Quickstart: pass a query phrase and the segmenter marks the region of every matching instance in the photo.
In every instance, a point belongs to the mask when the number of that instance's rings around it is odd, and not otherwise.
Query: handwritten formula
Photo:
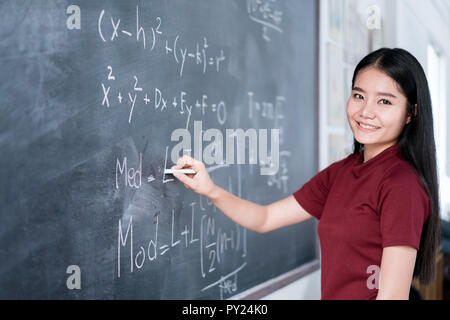
[[[148,270],[159,260],[181,250],[194,250],[198,256],[198,277],[206,282],[200,291],[217,290],[221,298],[230,297],[238,291],[238,272],[246,267],[247,245],[246,230],[233,223],[220,224],[215,216],[207,213],[217,208],[200,196],[198,201],[189,203],[190,222],[179,224],[180,212],[171,209],[170,218],[158,212],[153,213],[152,229],[144,232],[140,229],[141,225],[135,216],[122,217],[117,224],[117,279],[121,281],[124,273],[131,274]],[[116,44],[140,51],[147,62],[157,61],[175,69],[178,82],[188,76],[186,67],[198,77],[220,75],[224,71],[225,63],[233,58],[225,54],[226,50],[202,34],[194,41],[186,41],[181,32],[168,34],[165,27],[165,18],[152,14],[151,10],[136,5],[132,20],[127,20],[107,9],[100,9],[97,16],[96,33],[98,42],[113,51]],[[152,70],[130,69],[125,70],[117,62],[103,65],[103,77],[98,84],[99,104],[107,113],[126,108],[127,118],[122,121],[132,129],[135,117],[151,117],[158,113],[170,113],[183,118],[187,130],[193,119],[205,117],[208,113],[214,116],[219,126],[224,126],[229,116],[225,98],[211,98],[208,91],[191,94],[188,90],[168,88],[158,84],[157,78],[149,82],[147,75]],[[155,175],[145,171],[145,161],[142,152],[132,159],[124,155],[116,156],[114,187],[117,192],[123,192],[127,189],[137,191],[146,183],[173,182],[173,178],[163,175],[161,180]],[[275,9],[276,1],[247,1],[247,12],[250,20],[261,25],[263,39],[270,41],[272,32],[282,33],[282,11]],[[247,103],[249,119],[264,118],[277,128],[283,127],[285,96],[277,96],[271,101],[260,100],[255,92],[241,93]],[[288,151],[282,151],[281,171],[278,175],[269,177],[267,184],[286,191],[287,172],[286,159],[290,155]],[[227,261],[234,261],[232,269],[225,274],[220,273]],[[166,146],[164,168],[168,167],[168,146]],[[240,167],[238,169],[239,196],[241,191]],[[162,218],[169,219],[169,226],[160,224]],[[246,105],[237,106],[245,111]],[[214,170],[224,166],[209,168]],[[212,210],[206,211],[208,205]],[[142,238],[142,233],[148,237]]]
[[[105,10],[101,11],[98,18],[98,34],[102,42],[134,41],[139,44],[141,44],[143,49],[151,51],[155,50],[158,42],[162,41],[164,45],[164,53],[168,59],[172,59],[179,67],[179,76],[182,77],[185,63],[193,63],[200,68],[201,72],[205,74],[208,68],[212,68],[219,72],[221,64],[226,58],[223,49],[218,49],[216,53],[212,55],[208,54],[210,50],[207,38],[203,36],[203,41],[195,43],[189,47],[181,45],[182,39],[178,35],[171,39],[165,38],[164,35],[161,17],[155,17],[154,21],[148,29],[143,26],[143,21],[148,22],[148,16],[144,19],[140,19],[139,6],[136,6],[136,20],[128,23],[127,27],[121,28],[126,23],[121,21],[120,17],[109,16]]]

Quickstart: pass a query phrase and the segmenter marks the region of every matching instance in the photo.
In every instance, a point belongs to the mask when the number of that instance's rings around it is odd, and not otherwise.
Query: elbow
[[[376,299],[377,300],[409,300],[409,294],[402,293],[398,292],[384,292],[386,291],[381,292],[379,291],[377,296]]]
[[[265,228],[264,224],[259,224],[261,225],[255,225],[246,227],[242,226],[243,227],[247,229],[258,233],[261,234],[267,233],[269,231]]]
[[[269,213],[268,215],[268,210],[267,206],[263,206],[262,217],[261,223],[253,230],[261,234],[267,233],[272,230],[269,226],[268,223],[268,219]]]
[[[249,227],[249,226],[240,225],[241,227],[258,233],[261,234],[267,233],[270,230],[265,230],[263,227],[259,226],[253,226]]]
[[[271,230],[267,230],[262,228],[258,228],[253,231],[255,231],[260,234],[264,234],[270,231]]]
[[[390,296],[377,296],[376,300],[409,300],[409,297],[400,296],[394,295]]]

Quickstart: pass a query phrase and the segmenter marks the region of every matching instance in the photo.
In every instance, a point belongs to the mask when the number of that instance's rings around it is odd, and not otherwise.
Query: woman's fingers
[[[185,155],[184,154],[182,158],[181,156],[178,160],[176,165],[171,168],[176,169],[181,169],[186,167],[191,168],[197,173],[198,172],[204,168],[204,164],[202,162],[195,159],[189,156]]]
[[[186,186],[186,185],[191,188],[192,188],[193,179],[189,177],[182,173],[176,172],[174,172],[173,175],[178,179]]]
[[[193,160],[191,166],[194,170],[197,173],[202,170],[205,169],[204,163],[195,159],[191,159]]]
[[[182,156],[184,157],[179,158],[176,165],[172,166],[172,169],[177,169],[190,168],[194,170],[196,174],[186,174],[178,172],[174,172],[173,175],[181,182],[182,182],[187,189],[191,189],[196,192],[201,194],[203,191],[206,182],[207,186],[210,181],[208,181],[209,179],[204,163],[186,155]]]
[[[185,167],[186,166],[191,166],[193,162],[194,159],[186,155],[183,155],[183,156],[179,158],[176,165],[176,169],[180,169]]]

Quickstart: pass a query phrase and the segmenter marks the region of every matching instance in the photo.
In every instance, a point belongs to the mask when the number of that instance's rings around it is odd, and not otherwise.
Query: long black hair
[[[358,72],[369,67],[373,67],[387,75],[394,80],[407,98],[407,112],[411,117],[411,121],[405,125],[397,140],[403,157],[415,169],[425,188],[430,200],[431,212],[423,227],[413,275],[424,285],[428,284],[434,279],[435,257],[440,240],[439,191],[438,187],[436,155],[433,126],[432,107],[428,84],[425,73],[418,60],[406,50],[398,48],[380,48],[364,57],[355,68],[352,80],[352,89]],[[354,148],[353,153],[360,153],[365,146],[354,139]]]

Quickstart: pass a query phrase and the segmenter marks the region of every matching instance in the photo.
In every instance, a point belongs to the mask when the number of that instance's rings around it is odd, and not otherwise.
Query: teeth
[[[364,128],[369,129],[373,129],[371,130],[377,129],[379,128],[371,126],[370,126],[362,124],[363,123],[358,122],[359,125]]]

